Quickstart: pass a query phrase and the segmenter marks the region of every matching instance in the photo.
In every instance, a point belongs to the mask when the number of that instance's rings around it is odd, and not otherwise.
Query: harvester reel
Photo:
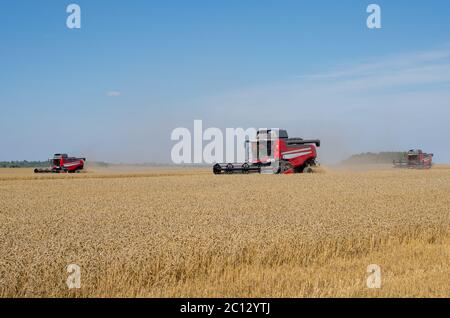
[[[220,174],[221,172],[221,168],[220,164],[215,164],[213,168],[213,173],[216,174]]]

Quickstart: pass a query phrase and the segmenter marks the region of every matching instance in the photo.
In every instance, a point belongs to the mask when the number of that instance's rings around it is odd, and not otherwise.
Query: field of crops
[[[327,169],[321,174],[280,176],[262,175],[234,175],[215,176],[208,171],[194,170],[115,172],[101,171],[70,175],[33,175],[30,170],[0,169],[0,297],[47,296],[71,297],[114,296],[137,297],[194,296],[256,297],[401,296],[450,296],[450,166],[440,166],[428,171],[381,169],[352,171]],[[81,288],[69,289],[66,284],[68,264],[77,264],[81,271]],[[367,267],[375,263],[381,268],[381,288],[367,288]]]

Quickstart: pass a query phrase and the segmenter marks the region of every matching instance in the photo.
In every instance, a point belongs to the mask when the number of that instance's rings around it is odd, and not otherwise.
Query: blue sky
[[[438,162],[450,162],[450,124],[450,20],[450,2],[445,0],[419,1],[362,1],[354,0],[332,1],[255,1],[191,1],[99,1],[43,1],[3,0],[0,11],[0,160],[45,159],[56,152],[84,155],[93,160],[128,162],[170,161],[170,132],[178,126],[192,129],[193,119],[203,119],[205,127],[286,127],[292,136],[323,139],[321,154],[325,162],[333,162],[355,152],[405,149],[420,147],[435,153]],[[380,4],[382,11],[382,30],[369,30],[366,26],[366,6],[371,3]],[[66,27],[66,5],[78,3],[82,11],[82,29],[72,31]]]

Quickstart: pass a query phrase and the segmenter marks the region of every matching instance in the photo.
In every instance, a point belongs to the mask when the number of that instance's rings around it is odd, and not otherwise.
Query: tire
[[[313,169],[309,166],[307,166],[303,169],[303,173],[314,173]]]
[[[292,164],[290,162],[286,161],[280,161],[279,170],[278,168],[278,173],[282,174],[287,171],[293,168]]]

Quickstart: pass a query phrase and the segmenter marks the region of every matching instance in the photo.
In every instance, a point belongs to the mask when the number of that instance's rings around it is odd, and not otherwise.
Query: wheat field
[[[125,172],[92,171],[75,175],[34,175],[27,169],[0,169],[0,297],[450,297],[450,166],[439,166],[429,171],[382,169],[339,170],[327,169],[322,173],[303,175],[235,175],[215,176],[208,170],[161,170]],[[81,287],[70,289],[66,286],[68,264],[77,264],[81,271]],[[376,263],[381,269],[381,288],[367,288],[367,266]]]

